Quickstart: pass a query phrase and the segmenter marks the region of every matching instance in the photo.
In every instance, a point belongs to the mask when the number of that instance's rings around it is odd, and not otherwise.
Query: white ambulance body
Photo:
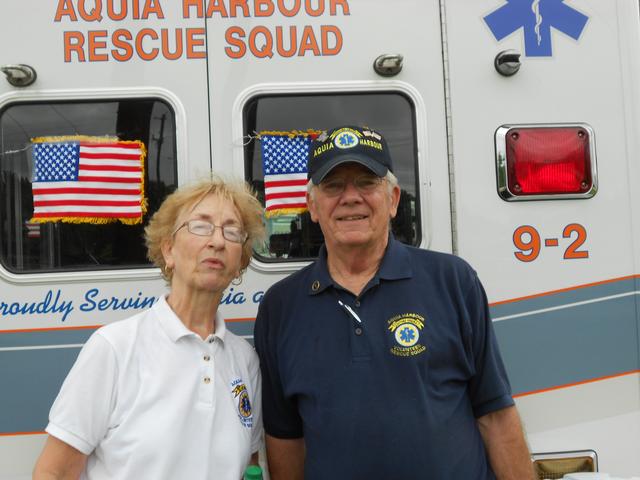
[[[636,0],[231,0],[3,0],[0,8],[0,149],[0,478],[27,478],[43,444],[49,407],[84,341],[96,328],[146,309],[167,290],[159,271],[146,262],[141,225],[33,222],[34,144],[58,139],[117,138],[142,141],[146,147],[144,192],[149,202],[145,222],[168,192],[209,172],[245,178],[264,194],[261,142],[268,132],[302,132],[345,124],[366,124],[388,138],[403,193],[402,218],[393,224],[395,235],[410,244],[461,255],[477,270],[487,292],[495,328],[532,452],[595,451],[600,471],[627,477],[640,474],[640,106],[640,17]],[[221,307],[231,329],[250,340],[258,303],[267,287],[312,260],[322,239],[304,214],[268,218],[268,242],[257,250],[241,284],[230,287]],[[532,181],[543,191],[533,194],[511,177],[527,170],[509,162],[577,149],[588,169],[578,191],[564,191],[562,167]],[[293,232],[302,231],[302,252],[287,251]],[[580,139],[566,140],[571,131]]]

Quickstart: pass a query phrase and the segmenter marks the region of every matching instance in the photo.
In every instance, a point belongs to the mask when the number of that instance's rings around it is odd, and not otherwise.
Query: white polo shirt
[[[204,340],[185,327],[162,297],[152,308],[133,317],[101,328],[94,333],[82,349],[51,410],[47,432],[89,456],[83,479],[222,479],[239,480],[252,453],[258,451],[262,437],[261,402],[261,384],[258,359],[253,349],[246,341],[227,331],[221,316],[216,317],[215,334]]]

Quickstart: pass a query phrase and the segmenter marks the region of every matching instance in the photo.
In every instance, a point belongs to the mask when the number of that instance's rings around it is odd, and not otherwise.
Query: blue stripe
[[[491,307],[492,318],[519,314],[622,294],[630,295],[583,305],[576,305],[547,312],[540,312],[493,323],[515,395],[640,369],[640,296],[632,293],[640,291],[640,279],[626,279],[618,281]],[[79,348],[0,351],[0,383],[2,390],[0,397],[0,433],[42,431],[47,423],[48,412],[62,383],[78,354]],[[84,343],[94,330],[52,330],[0,334],[0,348],[77,344]],[[252,335],[254,322],[227,322],[229,330],[240,336]]]
[[[240,322],[227,322],[226,327],[235,334],[239,336],[253,336],[254,322],[252,321],[244,321]]]
[[[78,330],[72,329],[50,330],[42,331],[6,333],[0,334],[0,348],[51,345],[76,344],[85,343],[86,341],[96,329],[82,329]]]
[[[0,380],[2,387],[2,395],[0,395],[0,433],[43,431],[47,424],[49,411],[65,377],[75,361],[80,349],[75,347],[66,349],[0,352]]]
[[[492,317],[496,318],[537,310],[579,302],[592,300],[598,298],[634,292],[638,290],[637,279],[630,278],[618,281],[556,293],[499,305],[495,305],[491,307]]]
[[[494,323],[496,334],[512,386],[514,394],[522,393],[559,386],[605,376],[637,370],[640,366],[636,311],[636,296],[628,296],[591,304],[572,307]]]

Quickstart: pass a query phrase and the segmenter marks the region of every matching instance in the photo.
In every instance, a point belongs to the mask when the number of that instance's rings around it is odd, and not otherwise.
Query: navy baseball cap
[[[351,162],[360,164],[367,168],[380,177],[384,177],[388,171],[393,171],[391,159],[386,142],[382,135],[370,129],[352,126],[343,126],[334,128],[318,136],[312,143],[309,151],[307,169],[307,177],[317,186],[333,168],[341,164]]]

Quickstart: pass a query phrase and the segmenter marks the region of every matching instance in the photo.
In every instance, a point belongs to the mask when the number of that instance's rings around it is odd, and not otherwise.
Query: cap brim
[[[345,155],[335,157],[321,166],[311,177],[313,184],[318,185],[327,175],[331,171],[338,166],[345,163],[356,163],[365,167],[380,177],[385,177],[388,171],[388,167],[373,160],[370,157],[363,155],[351,153],[345,153]]]

